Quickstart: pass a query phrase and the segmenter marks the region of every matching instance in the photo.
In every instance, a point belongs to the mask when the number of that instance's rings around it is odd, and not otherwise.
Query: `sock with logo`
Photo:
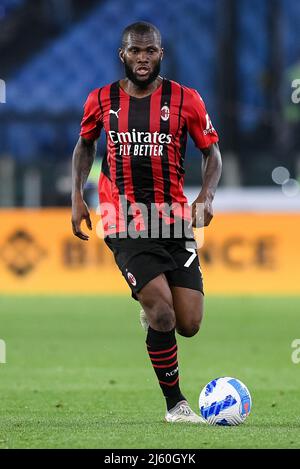
[[[167,409],[169,410],[175,406],[180,401],[185,399],[180,390],[179,383],[179,373],[177,357],[177,346],[175,334],[175,328],[168,332],[156,331],[149,326],[146,341],[149,356],[163,393],[166,399]]]

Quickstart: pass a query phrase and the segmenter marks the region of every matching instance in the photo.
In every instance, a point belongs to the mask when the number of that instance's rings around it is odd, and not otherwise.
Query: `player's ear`
[[[160,59],[162,62],[164,54],[164,50],[165,49],[161,48],[161,55]]]
[[[123,48],[119,48],[119,56],[120,60],[124,63],[124,50]]]

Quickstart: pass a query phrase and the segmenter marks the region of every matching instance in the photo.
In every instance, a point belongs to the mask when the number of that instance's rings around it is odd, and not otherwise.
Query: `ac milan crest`
[[[161,118],[163,121],[167,121],[169,119],[170,113],[169,107],[166,105],[164,105],[161,109]]]
[[[136,278],[134,277],[132,273],[128,272],[127,275],[129,282],[134,286],[136,286],[137,282],[136,283]]]

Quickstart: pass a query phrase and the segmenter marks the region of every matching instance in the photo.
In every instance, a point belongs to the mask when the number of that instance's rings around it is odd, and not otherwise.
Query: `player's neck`
[[[145,88],[142,88],[135,84],[130,80],[128,78],[122,79],[121,79],[119,83],[121,88],[128,94],[131,96],[139,98],[145,97],[153,93],[161,84],[163,80],[164,79],[160,76],[159,75],[156,79]]]

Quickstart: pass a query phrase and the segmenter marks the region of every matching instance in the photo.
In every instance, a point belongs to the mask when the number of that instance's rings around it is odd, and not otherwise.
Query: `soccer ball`
[[[229,426],[238,425],[244,422],[246,418],[249,414],[252,406],[252,401],[250,393],[246,386],[240,380],[229,377],[220,377],[209,382],[202,390],[199,397],[199,405],[200,413],[209,425],[218,425]]]

